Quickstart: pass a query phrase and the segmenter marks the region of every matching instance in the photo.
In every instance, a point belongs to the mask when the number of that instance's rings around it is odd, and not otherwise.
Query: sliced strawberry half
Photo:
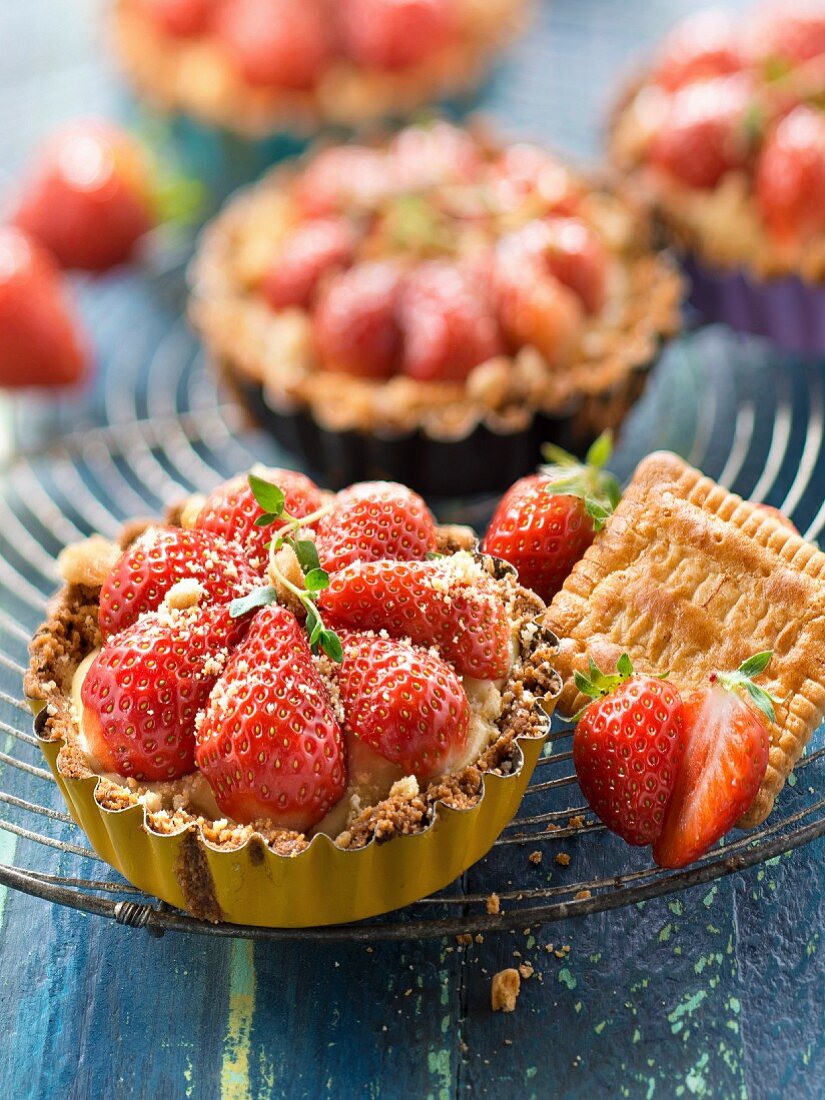
[[[142,781],[171,780],[194,770],[195,716],[205,704],[223,661],[244,635],[249,620],[233,619],[225,605],[175,612],[161,611],[147,614],[120,633],[109,639],[94,659],[81,687],[83,709],[82,726],[90,751],[102,769]]]
[[[107,638],[131,625],[143,613],[157,609],[166,594],[178,581],[189,578],[198,582],[202,592],[200,602],[226,603],[245,594],[258,583],[259,575],[249,566],[244,548],[207,531],[154,527],[142,534],[126,549],[102,586],[99,607],[99,620],[103,637]]]
[[[306,831],[318,823],[346,791],[347,771],[343,735],[334,715],[327,691],[313,663],[308,641],[292,613],[273,604],[258,611],[245,642],[235,652],[215,686],[198,729],[196,760],[222,811],[241,823],[265,818],[284,828]]]
[[[682,867],[698,859],[745,814],[756,796],[767,769],[770,741],[766,718],[773,718],[773,707],[769,696],[754,685],[751,678],[766,667],[771,655],[763,652],[743,663],[737,673],[716,676],[713,683],[684,700],[682,715],[687,745],[661,833],[653,848],[654,857],[661,866],[672,868]]]
[[[421,497],[403,485],[390,482],[362,482],[351,486],[337,494],[333,510],[321,519],[317,527],[317,549],[323,568],[331,573],[353,562],[384,559],[403,560],[422,560],[436,548],[436,530],[432,515]]]
[[[423,782],[449,771],[467,750],[470,719],[469,702],[456,673],[443,661],[426,650],[409,644],[364,633],[346,632],[342,638],[344,654],[338,677],[346,728],[386,759],[397,764]]]
[[[320,595],[319,604],[334,623],[355,628],[386,631],[396,639],[408,638],[417,645],[437,647],[442,657],[461,674],[480,679],[496,679],[506,676],[511,664],[510,629],[505,609],[490,579],[463,554],[461,565],[467,566],[463,576],[456,571],[456,559],[419,562],[380,561],[355,563],[334,574],[327,589]]]

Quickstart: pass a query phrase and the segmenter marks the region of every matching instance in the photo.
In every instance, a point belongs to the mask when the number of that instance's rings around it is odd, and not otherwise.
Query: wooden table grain
[[[20,1098],[194,1097],[198,1100],[358,1098],[556,1097],[820,1098],[825,1091],[825,954],[821,940],[825,899],[825,847],[819,842],[744,874],[637,907],[510,934],[491,935],[466,947],[444,940],[364,945],[298,945],[168,934],[161,939],[5,890],[0,891],[0,1096]],[[622,3],[617,0],[558,0],[552,10],[541,9],[542,34],[529,36],[497,85],[495,106],[511,124],[545,135],[578,154],[593,154],[610,80],[630,60],[630,49],[655,38],[673,17],[697,5],[686,0]],[[3,173],[16,169],[32,142],[63,117],[119,109],[120,97],[103,55],[99,28],[104,6],[95,0],[0,0],[0,144]],[[514,1014],[491,1013],[490,977],[505,966],[531,966]],[[536,882],[608,872],[607,858],[570,842],[571,867],[530,867]],[[497,885],[485,867],[469,873],[468,887],[484,891]],[[1,834],[0,856],[11,861],[25,843]],[[540,64],[548,33],[555,36],[553,67]],[[528,851],[512,846],[507,857],[526,868]]]

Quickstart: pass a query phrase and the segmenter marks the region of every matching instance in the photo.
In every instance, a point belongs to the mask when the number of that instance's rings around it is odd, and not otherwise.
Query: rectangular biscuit
[[[641,463],[618,508],[553,600],[546,621],[561,640],[557,667],[565,683],[557,709],[568,716],[588,702],[576,689],[572,674],[592,657],[603,671],[613,671],[620,654],[628,652],[637,671],[667,674],[680,689],[692,690],[707,683],[712,671],[735,669],[747,657],[761,650],[773,650],[773,661],[758,681],[776,700],[776,722],[770,724],[771,747],[767,772],[754,804],[740,824],[746,828],[764,821],[805,745],[825,715],[825,555],[764,510],[725,490],[670,453],[652,454]]]

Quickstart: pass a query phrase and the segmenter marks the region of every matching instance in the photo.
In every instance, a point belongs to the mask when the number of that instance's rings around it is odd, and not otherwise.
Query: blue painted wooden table
[[[630,909],[485,938],[466,947],[449,941],[301,946],[168,934],[162,940],[10,891],[0,891],[0,1004],[5,1036],[0,1046],[0,1097],[371,1097],[450,1098],[464,1095],[530,1097],[821,1097],[825,1088],[825,954],[820,940],[825,902],[824,846],[818,842],[748,873]],[[541,32],[524,41],[492,92],[494,107],[512,126],[543,135],[578,155],[593,155],[611,80],[673,18],[695,6],[690,0],[559,0],[541,12]],[[101,5],[90,0],[0,0],[0,172],[15,170],[31,143],[61,117],[118,109],[122,103],[100,48]],[[492,1014],[489,1005],[490,978],[497,970],[522,963],[533,966],[513,1015]],[[604,874],[610,869],[598,846],[568,845],[576,875]],[[64,421],[101,418],[100,392],[62,410]],[[84,289],[84,302],[99,318],[112,284]],[[144,293],[146,358],[151,358],[153,297]],[[568,872],[554,864],[535,871],[537,883]],[[14,859],[16,840],[2,834],[0,859]],[[484,869],[474,874],[473,889],[493,888]],[[523,869],[528,853],[514,845],[511,858]]]

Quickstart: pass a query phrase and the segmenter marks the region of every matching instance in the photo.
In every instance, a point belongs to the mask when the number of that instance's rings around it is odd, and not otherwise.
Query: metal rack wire
[[[18,410],[18,436],[24,448],[0,480],[0,884],[158,934],[171,930],[260,938],[363,939],[439,936],[470,930],[512,929],[638,902],[744,869],[825,834],[825,744],[820,731],[769,821],[752,834],[735,834],[687,871],[665,872],[608,834],[585,807],[572,770],[569,731],[555,728],[517,816],[482,863],[447,890],[404,911],[355,926],[297,931],[206,925],[142,895],[100,861],[66,813],[51,774],[43,768],[20,685],[28,640],[56,583],[55,558],[62,544],[96,530],[112,536],[126,517],[156,513],[183,494],[207,489],[220,479],[257,461],[285,461],[274,445],[246,427],[240,410],[216,391],[178,310],[179,277],[171,272],[156,279],[157,307],[148,323],[141,302],[116,284],[95,294],[95,326],[113,366],[103,377],[89,420],[72,426],[73,409],[65,409],[55,421],[33,406]],[[783,506],[811,539],[825,526],[825,447],[823,439],[823,381],[820,371],[796,362],[775,363],[765,349],[711,329],[691,335],[666,354],[616,456],[617,471],[626,475],[643,452],[670,445],[736,491]],[[575,858],[564,872],[552,860],[562,847]],[[492,890],[499,894],[501,913],[488,914],[484,903]],[[581,877],[574,870],[581,858],[600,872]],[[475,501],[464,509],[478,519],[490,502]],[[544,866],[527,861],[528,852],[543,852]],[[456,504],[442,503],[445,514],[461,515]]]

